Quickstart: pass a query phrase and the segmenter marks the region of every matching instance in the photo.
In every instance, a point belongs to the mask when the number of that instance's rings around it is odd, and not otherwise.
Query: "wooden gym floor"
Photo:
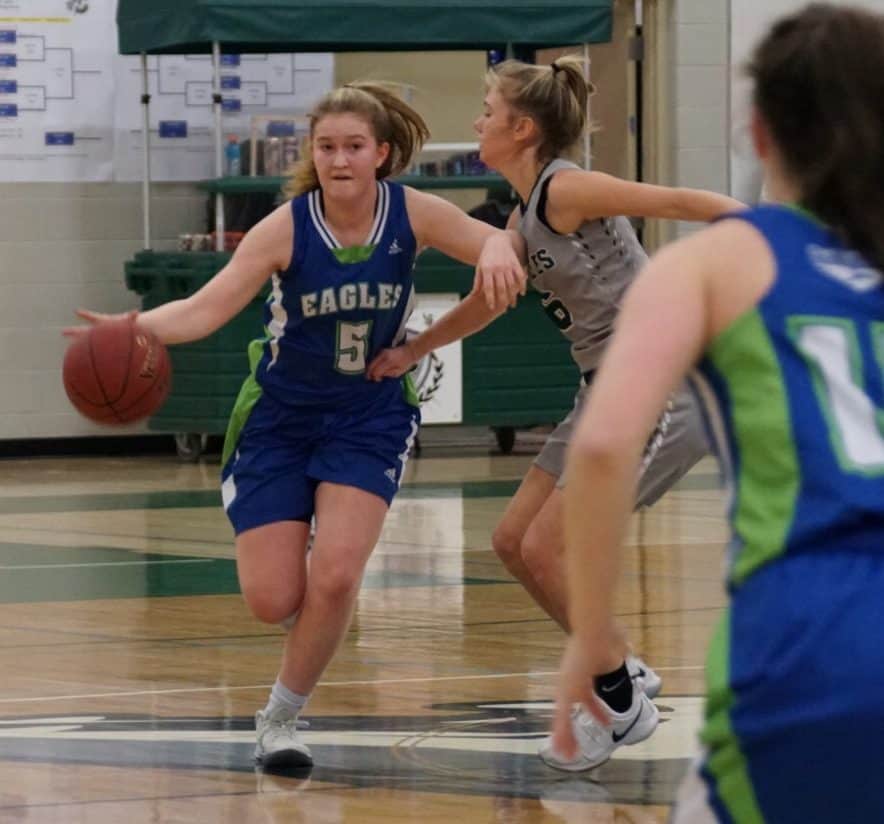
[[[702,707],[704,649],[725,597],[720,579],[725,528],[716,465],[706,460],[652,510],[633,522],[620,615],[635,647],[661,673],[665,685],[657,702],[664,722],[649,741],[619,750],[612,761],[590,774],[568,775],[548,769],[534,754],[548,726],[562,636],[503,569],[490,547],[490,534],[533,454],[498,456],[471,451],[457,457],[427,451],[409,464],[408,476],[368,568],[354,624],[309,704],[307,740],[317,764],[310,775],[271,776],[254,770],[252,714],[263,705],[276,673],[283,634],[252,619],[238,595],[230,529],[220,507],[216,463],[182,465],[174,458],[3,461],[0,494],[0,822],[329,822],[664,822],[678,782],[693,755]]]

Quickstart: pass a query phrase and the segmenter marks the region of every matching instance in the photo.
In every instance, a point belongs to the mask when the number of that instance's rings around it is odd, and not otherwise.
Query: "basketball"
[[[171,383],[171,368],[167,348],[153,333],[139,327],[132,318],[99,322],[74,340],[67,350],[63,366],[63,382],[68,397],[75,408],[84,416],[97,423],[115,425],[131,423],[147,417],[157,411],[167,398]]]

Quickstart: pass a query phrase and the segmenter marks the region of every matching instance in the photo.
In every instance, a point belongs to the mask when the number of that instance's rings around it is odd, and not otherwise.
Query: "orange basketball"
[[[153,333],[139,327],[132,319],[128,318],[99,322],[72,342],[64,356],[63,379],[66,392],[74,407],[86,417],[98,423],[114,425],[131,423],[147,417],[157,411],[167,398],[171,384],[171,368],[167,348]]]

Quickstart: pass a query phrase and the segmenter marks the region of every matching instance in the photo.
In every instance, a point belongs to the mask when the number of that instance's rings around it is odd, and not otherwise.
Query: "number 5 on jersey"
[[[372,321],[369,320],[357,323],[338,321],[337,326],[337,340],[335,362],[335,370],[341,373],[354,375],[362,373],[366,370],[366,355],[371,333]]]

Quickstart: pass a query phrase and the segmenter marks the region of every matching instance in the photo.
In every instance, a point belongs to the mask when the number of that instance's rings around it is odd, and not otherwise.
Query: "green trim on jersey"
[[[251,341],[248,347],[248,355],[250,367],[250,373],[243,383],[236,400],[230,417],[223,447],[221,466],[225,466],[236,448],[241,433],[254,407],[264,392],[256,379],[256,370],[263,354],[264,346],[270,338],[263,338]]]
[[[731,611],[729,607],[721,617],[717,626],[708,652],[706,669],[707,689],[705,720],[700,736],[709,753],[704,765],[714,779],[717,795],[737,824],[764,824],[764,818],[759,808],[749,773],[747,761],[732,727],[730,714],[735,702],[735,697],[730,687],[730,659]]]
[[[818,226],[825,229],[830,229],[829,225],[813,212],[805,207],[798,203],[786,203],[784,206],[809,220]]]
[[[256,370],[263,354],[264,348],[269,338],[252,340],[248,347],[250,373],[243,383],[233,407],[225,436],[222,454],[221,467],[225,466],[235,450],[241,433],[253,409],[264,392],[256,379]],[[416,408],[420,407],[419,396],[412,376],[409,372],[400,379],[405,402]]]
[[[403,396],[406,403],[416,408],[420,408],[420,401],[418,392],[411,373],[406,373],[402,378],[402,382]]]
[[[739,454],[735,458],[736,508],[733,515],[733,527],[742,545],[731,570],[731,582],[738,586],[749,574],[784,553],[800,487],[800,467],[794,447],[786,386],[773,344],[758,309],[743,315],[715,339],[707,350],[708,358],[726,384],[734,430],[735,447]]]
[[[338,248],[331,249],[337,261],[342,264],[355,264],[367,261],[377,247],[377,243],[370,245],[356,245],[348,247]]]

